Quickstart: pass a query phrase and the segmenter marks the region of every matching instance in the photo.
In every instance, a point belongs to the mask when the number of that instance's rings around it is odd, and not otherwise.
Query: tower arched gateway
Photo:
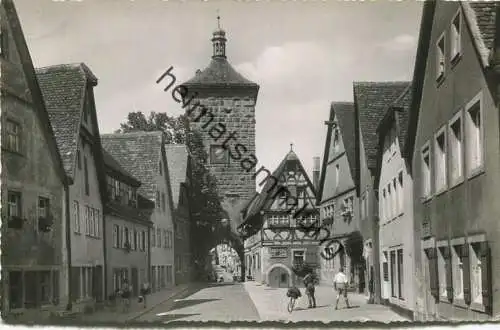
[[[210,64],[203,70],[197,70],[194,77],[182,84],[185,89],[183,97],[186,113],[190,119],[191,129],[198,131],[202,137],[208,156],[208,167],[217,180],[217,185],[222,205],[229,218],[230,234],[228,238],[243,261],[243,244],[235,229],[242,223],[241,212],[247,201],[255,194],[255,180],[253,176],[257,162],[255,154],[255,106],[259,88],[257,84],[246,79],[231,66],[226,57],[226,33],[219,25],[212,36],[213,52]]]

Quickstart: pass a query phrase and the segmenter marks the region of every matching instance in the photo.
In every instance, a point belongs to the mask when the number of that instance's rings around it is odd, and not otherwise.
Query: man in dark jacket
[[[311,272],[304,277],[303,281],[306,288],[306,293],[308,297],[309,303],[308,309],[309,308],[315,308],[316,306],[315,293],[315,289],[316,279],[313,273]]]

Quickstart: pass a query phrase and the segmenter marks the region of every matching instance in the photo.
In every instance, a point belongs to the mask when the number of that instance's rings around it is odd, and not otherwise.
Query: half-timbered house
[[[244,221],[240,227],[245,237],[244,243],[246,271],[247,278],[262,282],[272,287],[288,287],[292,285],[302,285],[294,270],[306,264],[316,269],[318,265],[318,246],[322,236],[317,230],[319,213],[316,204],[316,193],[314,187],[295,152],[291,150],[272,174],[262,180],[266,182],[261,192],[253,197],[243,212]]]

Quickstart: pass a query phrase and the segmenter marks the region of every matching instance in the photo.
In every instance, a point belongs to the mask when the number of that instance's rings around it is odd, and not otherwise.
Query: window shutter
[[[470,269],[470,265],[469,248],[469,244],[466,243],[461,246],[462,269],[463,271],[463,285],[464,299],[466,304],[469,305],[471,302],[471,292]]]
[[[491,314],[492,302],[491,264],[491,257],[490,248],[487,242],[481,243],[480,256],[481,263],[482,285],[482,289],[483,303],[485,307],[487,313]]]
[[[450,302],[453,300],[453,281],[452,268],[451,255],[451,251],[449,246],[448,246],[443,249],[443,255],[445,263],[446,280],[447,284],[446,289],[447,293],[447,297]]]
[[[433,249],[429,249],[428,255],[429,263],[430,285],[431,294],[436,298],[440,297],[439,296],[439,279],[438,275],[437,254],[436,256],[437,249],[435,248],[431,248]]]

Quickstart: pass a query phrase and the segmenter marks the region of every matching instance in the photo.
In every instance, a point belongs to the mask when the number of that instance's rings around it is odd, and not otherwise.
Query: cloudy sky
[[[376,81],[409,80],[412,75],[422,3],[417,1],[392,1],[360,2],[327,0],[323,1],[252,1],[210,0],[206,1],[116,0],[16,0],[17,9],[35,66],[40,67],[64,63],[85,62],[100,80],[95,90],[97,109],[101,133],[113,132],[131,111],[181,113],[180,106],[154,82],[170,65],[179,82],[190,79],[197,69],[203,69],[208,65],[212,54],[211,35],[217,24],[217,9],[221,13],[221,27],[226,30],[228,40],[226,53],[230,62],[241,74],[261,85],[256,106],[256,132],[257,156],[261,165],[273,170],[288,152],[291,143],[309,174],[312,168],[312,156],[322,156],[326,133],[326,121],[331,101],[352,101],[352,81]]]

